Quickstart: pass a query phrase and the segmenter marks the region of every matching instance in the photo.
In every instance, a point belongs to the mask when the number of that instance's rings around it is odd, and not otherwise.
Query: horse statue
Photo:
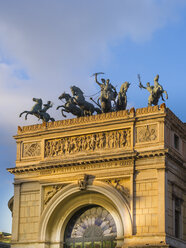
[[[160,97],[161,97],[163,101],[165,101],[163,97],[163,93],[165,94],[165,98],[168,99],[168,96],[167,91],[164,90],[162,86],[163,85],[160,85],[158,81],[159,80],[159,76],[158,73],[154,79],[154,92],[156,95],[156,99],[157,97],[156,102],[157,100],[156,106],[158,103],[158,101]]]
[[[30,115],[28,114],[36,116],[39,120],[42,119],[44,123],[45,122],[48,122],[50,119],[52,122],[56,120],[55,119],[50,117],[50,116],[46,111],[53,106],[50,100],[49,102],[48,100],[47,104],[43,104],[42,101],[42,99],[34,98],[32,100],[37,103],[32,107],[33,108],[29,111],[24,111],[18,116],[20,117],[25,113],[26,113],[25,118],[25,120],[27,120],[27,116]],[[45,107],[43,108],[42,109],[42,104]]]
[[[86,101],[84,95],[84,94],[81,89],[76,86],[71,86],[73,87],[70,87],[73,97],[75,104],[78,105],[83,112],[84,117],[85,116],[89,116],[92,115],[96,110],[97,114],[101,113],[101,112],[100,108],[96,108],[93,104]]]
[[[166,98],[167,100],[168,98],[167,90],[166,92],[161,85],[160,85],[158,81],[159,79],[159,75],[157,75],[154,79],[154,87],[152,84],[151,86],[149,82],[147,82],[146,87],[142,85],[140,77],[140,75],[138,75],[139,81],[139,86],[142,90],[143,87],[143,89],[147,89],[148,90],[150,94],[148,100],[148,106],[157,105],[160,98],[161,97],[163,101],[165,101],[163,97],[163,93],[165,94]]]
[[[130,85],[130,83],[129,82],[125,82],[121,85],[120,90],[118,94],[118,98],[116,104],[116,111],[123,110],[125,110],[127,105],[127,97],[126,93]]]
[[[115,87],[111,84],[109,79],[105,80],[103,77],[101,80],[102,83],[99,82],[97,78],[97,76],[98,74],[102,74],[104,73],[94,73],[93,76],[95,76],[95,82],[100,86],[101,90],[101,94],[97,101],[97,105],[100,105],[103,113],[111,112],[113,111],[112,106],[112,102],[113,100],[116,105],[115,99],[116,101],[117,93]],[[100,100],[100,104],[99,102]]]
[[[63,105],[58,106],[56,109],[62,108],[61,110],[62,116],[66,117],[66,114],[65,116],[64,112],[73,114],[74,115],[78,117],[80,117],[84,115],[83,111],[77,106],[75,102],[73,97],[68,94],[64,92],[65,93],[63,93],[57,98],[60,100],[65,99],[66,101],[67,102]]]

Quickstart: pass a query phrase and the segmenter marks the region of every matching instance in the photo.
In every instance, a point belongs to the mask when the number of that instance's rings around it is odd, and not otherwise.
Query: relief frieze
[[[41,154],[41,146],[40,142],[35,142],[31,143],[23,143],[23,152],[22,156],[25,157],[31,157],[40,156]]]
[[[151,142],[157,140],[158,134],[157,124],[152,124],[154,125],[149,125],[137,127],[136,130],[136,141],[137,143],[146,142]]]
[[[52,157],[61,156],[83,152],[90,151],[90,152],[103,149],[123,148],[130,147],[131,145],[131,130],[129,129],[125,129],[123,130],[111,131],[107,132],[103,132],[92,134],[87,135],[70,137],[60,138],[45,141],[45,157]]]

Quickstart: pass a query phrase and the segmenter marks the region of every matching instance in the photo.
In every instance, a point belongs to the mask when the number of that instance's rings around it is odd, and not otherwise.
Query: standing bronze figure
[[[112,106],[112,102],[113,100],[116,105],[115,99],[116,101],[117,93],[117,92],[114,86],[111,84],[109,79],[105,80],[104,78],[101,79],[102,83],[99,82],[97,78],[97,75],[101,73],[96,73],[92,75],[96,76],[95,77],[95,82],[100,86],[101,90],[101,95],[98,99],[97,103],[99,106],[99,104],[101,105],[101,109],[103,113],[112,112],[113,110]],[[100,100],[100,104],[99,102]]]
[[[138,73],[139,85],[139,86],[142,90],[142,88],[148,90],[150,94],[149,98],[148,99],[148,106],[157,105],[160,98],[161,97],[163,101],[165,101],[163,97],[163,92],[165,95],[166,99],[168,99],[168,96],[167,91],[165,91],[161,85],[160,85],[158,81],[159,79],[159,75],[156,75],[155,79],[154,77],[154,87],[152,84],[151,86],[149,82],[148,81],[145,88],[141,82],[140,76]]]

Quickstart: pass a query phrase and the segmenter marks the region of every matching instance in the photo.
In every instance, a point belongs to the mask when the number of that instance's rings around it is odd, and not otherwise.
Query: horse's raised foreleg
[[[57,110],[62,107],[66,107],[63,105],[61,105],[57,107],[56,110]]]
[[[19,117],[21,117],[23,114],[29,112],[27,111],[22,111],[24,112],[20,113]]]
[[[64,113],[64,112],[69,113],[71,112],[65,109],[63,109],[61,110],[62,116],[66,118],[67,117]]]
[[[28,111],[27,112],[25,116],[25,120],[27,120],[28,113],[29,114],[34,114],[32,112]]]
[[[162,92],[165,94],[166,98],[167,100],[168,98],[168,96],[167,91]]]

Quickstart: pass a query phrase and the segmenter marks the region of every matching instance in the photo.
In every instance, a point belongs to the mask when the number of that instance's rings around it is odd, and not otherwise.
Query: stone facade
[[[182,248],[186,247],[186,126],[164,105],[126,111],[122,111],[92,116],[22,127],[18,127],[18,132],[15,137],[17,144],[17,152],[16,167],[7,170],[15,175],[12,236],[12,248],[54,248],[65,247],[67,227],[73,219],[77,212],[86,208],[86,215],[91,208],[95,211],[99,210],[108,215],[104,225],[103,217],[101,226],[107,225],[105,240],[101,241],[106,243],[111,234],[112,226],[117,230],[113,243],[118,247],[130,248],[139,247],[169,247]],[[84,242],[85,247],[92,247],[88,243]],[[101,247],[98,241],[94,247]],[[75,238],[77,230],[72,230]],[[78,242],[74,247],[80,247]],[[93,222],[96,217],[91,216]],[[108,221],[111,214],[110,220],[113,224]]]

